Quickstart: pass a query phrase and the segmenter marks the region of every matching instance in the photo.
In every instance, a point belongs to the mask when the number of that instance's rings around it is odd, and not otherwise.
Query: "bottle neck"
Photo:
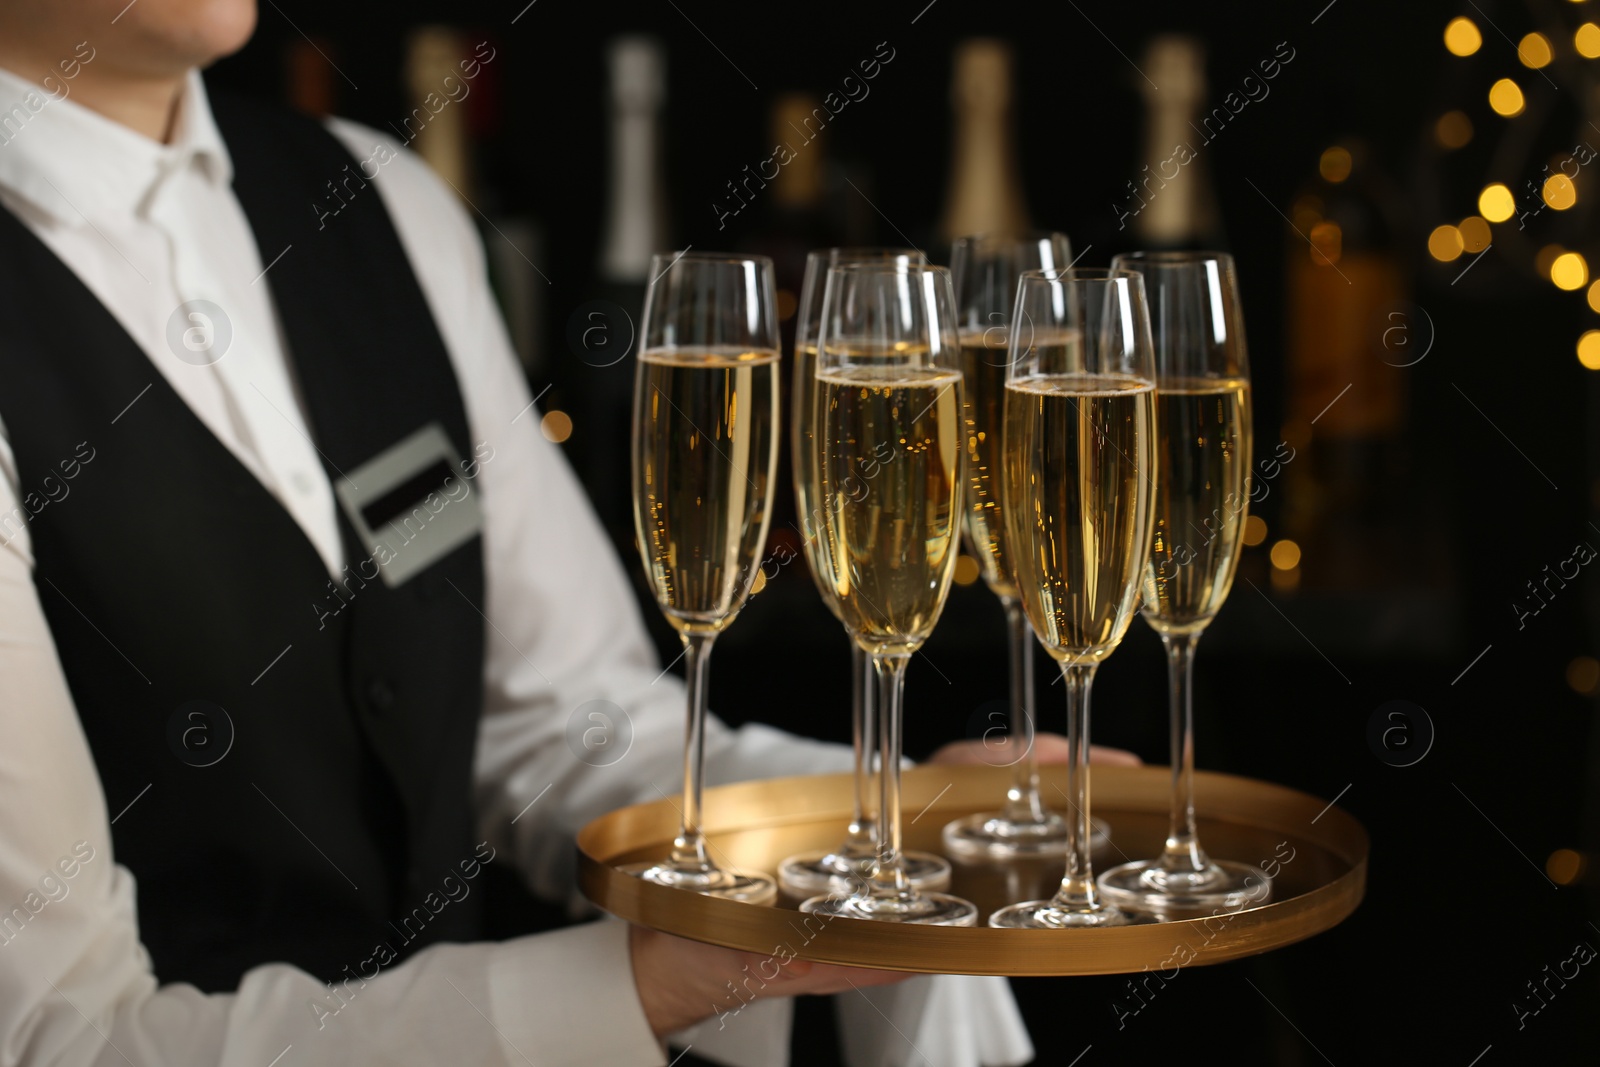
[[[976,109],[968,107],[957,112],[953,144],[952,181],[943,228],[949,236],[993,232],[1019,232],[1027,228],[1027,218],[1016,168],[1008,114],[1002,109]]]
[[[610,193],[600,272],[606,280],[622,282],[646,280],[651,255],[657,251],[662,231],[658,198],[658,134],[654,110],[636,108],[613,111],[611,123],[611,159]]]

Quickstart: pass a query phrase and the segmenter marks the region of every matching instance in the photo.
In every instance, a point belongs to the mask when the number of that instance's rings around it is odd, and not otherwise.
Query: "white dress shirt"
[[[316,1065],[473,1063],[617,1066],[666,1063],[637,1002],[623,923],[607,921],[497,944],[437,945],[383,971],[331,1018],[310,1006],[329,995],[321,981],[284,963],[249,970],[234,993],[205,995],[187,984],[158,985],[138,933],[134,878],[111,854],[111,818],[139,818],[138,797],[105,797],[38,599],[26,523],[0,532],[0,984],[0,1064]],[[479,472],[486,578],[485,706],[474,771],[479,836],[514,860],[535,893],[584,907],[574,894],[573,835],[587,820],[624,804],[674,795],[679,786],[684,690],[655,660],[620,566],[560,451],[537,432],[539,417],[493,301],[477,232],[455,196],[393,138],[338,120],[330,128],[360,160],[382,143],[394,155],[375,179],[448,350],[474,443],[493,450]],[[311,440],[272,301],[270,268],[231,189],[231,163],[197,73],[186,84],[172,143],[161,145],[66,99],[48,100],[0,145],[0,198],[107,306],[175,391],[302,527],[335,577],[344,563],[332,490]],[[918,978],[868,1004],[877,1018],[860,1020],[855,1044],[898,1026],[905,1046],[859,1053],[874,1064],[928,1060],[939,1067],[1026,1062],[1033,1054],[1003,979]],[[847,769],[849,752],[757,725],[734,730],[708,723],[708,781]],[[755,1004],[720,1031],[715,1020],[682,1037],[708,1058],[764,1067],[786,1063],[788,1001]],[[605,768],[578,761],[565,742],[569,713],[596,698],[624,708],[634,734],[628,756]],[[168,345],[169,318],[183,302],[205,299],[224,309],[233,329],[230,348],[213,364],[179,358]],[[0,517],[10,513],[34,478],[19,469],[0,426]],[[40,89],[0,69],[0,114]],[[2,921],[18,907],[29,915],[13,934]]]

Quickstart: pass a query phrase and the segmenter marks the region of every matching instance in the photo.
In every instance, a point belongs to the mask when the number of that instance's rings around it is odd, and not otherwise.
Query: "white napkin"
[[[867,988],[836,999],[846,1067],[1018,1067],[1034,1059],[1034,1049],[1005,977],[955,975],[923,975],[895,985]]]

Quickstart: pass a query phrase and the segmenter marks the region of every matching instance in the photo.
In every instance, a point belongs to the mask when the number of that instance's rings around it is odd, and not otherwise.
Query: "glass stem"
[[[1162,638],[1168,660],[1170,711],[1171,788],[1169,829],[1160,863],[1162,869],[1171,873],[1199,874],[1207,870],[1211,862],[1198,842],[1194,796],[1194,761],[1192,683],[1193,662],[1200,631],[1181,634],[1164,634]]]
[[[849,859],[867,858],[876,854],[876,827],[872,812],[873,761],[875,740],[874,691],[877,683],[869,654],[852,640],[852,679],[854,767],[854,810],[843,851]]]
[[[682,818],[680,833],[674,841],[671,858],[672,866],[686,872],[708,872],[714,870],[701,827],[704,753],[704,732],[707,698],[707,669],[715,633],[687,633],[682,636],[685,647],[687,698],[688,713],[684,751]]]
[[[1002,597],[1001,601],[1006,615],[1009,647],[1011,712],[1010,735],[1014,744],[1021,746],[1023,754],[1013,765],[1013,781],[1008,791],[1004,817],[1013,822],[1038,824],[1047,820],[1040,797],[1038,765],[1034,742],[1034,715],[1033,638],[1031,629],[1019,597]]]
[[[911,900],[913,892],[904,869],[902,846],[902,823],[900,805],[902,730],[902,695],[910,654],[874,654],[872,660],[878,683],[878,718],[880,749],[879,781],[878,862],[873,872],[870,892],[873,897],[882,899]]]
[[[1089,737],[1091,688],[1097,664],[1061,663],[1067,701],[1067,738],[1068,744],[1067,793],[1073,808],[1067,819],[1068,831],[1066,871],[1052,904],[1065,911],[1081,913],[1098,911],[1101,907],[1091,863],[1092,828],[1090,820]]]

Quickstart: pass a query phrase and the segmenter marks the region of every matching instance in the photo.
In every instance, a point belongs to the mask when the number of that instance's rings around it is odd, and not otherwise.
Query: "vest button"
[[[394,693],[387,681],[382,678],[374,678],[369,683],[367,690],[368,700],[374,709],[380,711],[387,711],[394,705],[395,699]]]

